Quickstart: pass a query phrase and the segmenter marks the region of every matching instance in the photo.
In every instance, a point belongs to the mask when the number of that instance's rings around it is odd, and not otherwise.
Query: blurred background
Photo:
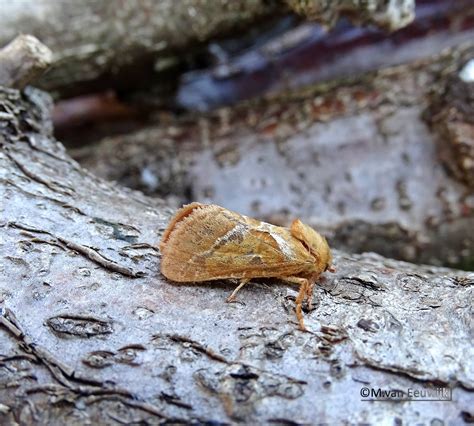
[[[106,1],[4,0],[0,9],[0,44],[5,45],[19,33],[34,34],[54,52],[54,62],[36,85],[54,94],[54,133],[81,165],[104,178],[168,201],[173,207],[192,201],[212,203],[283,226],[298,216],[326,235],[333,246],[352,252],[374,251],[390,257],[415,262],[474,270],[474,0],[428,0],[402,1],[391,11],[367,10],[365,15],[347,10],[303,10],[293,2],[239,0],[232,3],[221,1]]]

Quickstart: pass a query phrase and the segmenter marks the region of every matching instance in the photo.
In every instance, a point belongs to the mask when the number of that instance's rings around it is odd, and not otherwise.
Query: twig
[[[50,65],[53,57],[50,49],[43,44],[36,38],[30,35],[20,35],[0,51],[0,85],[13,88],[22,89],[28,84],[38,78]]]

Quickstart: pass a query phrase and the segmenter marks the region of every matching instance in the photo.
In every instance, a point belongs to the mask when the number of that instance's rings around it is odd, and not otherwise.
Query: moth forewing
[[[195,203],[190,207],[185,205],[171,221],[160,246],[162,257],[161,270],[166,277],[176,282],[202,281],[232,278],[278,277],[298,274],[307,270],[314,261],[301,243],[292,236],[288,229],[250,220],[246,217],[214,205],[199,205]],[[176,217],[180,218],[177,222]]]

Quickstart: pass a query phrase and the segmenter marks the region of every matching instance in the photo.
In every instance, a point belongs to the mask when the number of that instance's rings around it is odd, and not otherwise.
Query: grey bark
[[[473,420],[472,307],[473,274],[441,268],[411,265],[371,254],[351,255],[335,251],[336,275],[326,274],[315,288],[313,311],[306,309],[305,320],[310,333],[298,331],[294,313],[295,290],[275,280],[263,280],[246,287],[240,294],[240,303],[223,303],[233,286],[229,281],[174,286],[160,275],[157,246],[172,210],[162,202],[97,178],[69,158],[61,144],[52,138],[49,115],[50,101],[45,94],[28,88],[25,92],[2,88],[0,92],[0,339],[0,424],[94,424],[101,423],[234,424],[240,422],[257,424],[378,423],[382,420],[422,424],[457,423]],[[426,389],[448,385],[453,391],[451,402],[362,402],[360,393],[363,386],[389,390]]]
[[[0,45],[6,44],[20,33],[31,33],[53,50],[54,54],[52,68],[39,82],[39,86],[63,96],[101,89],[105,86],[128,90],[150,86],[153,81],[164,90],[176,74],[185,55],[189,56],[192,49],[214,37],[247,28],[256,20],[286,13],[293,9],[305,16],[327,23],[332,23],[340,13],[349,13],[356,21],[371,22],[393,29],[406,25],[413,19],[414,0],[390,1],[375,0],[360,2],[341,0],[330,2],[319,0],[304,1],[226,0],[143,0],[138,2],[134,0],[111,1],[89,0],[79,2],[70,0],[14,0],[3,3],[0,12]],[[160,86],[159,81],[165,79],[166,83]]]
[[[123,136],[106,138],[100,144],[76,150],[73,154],[85,167],[102,177],[148,193],[216,203],[249,215],[287,225],[295,217],[300,217],[328,235],[335,246],[352,252],[373,251],[404,260],[456,266],[472,270],[474,262],[473,121],[473,81],[463,81],[460,77],[474,55],[472,44],[465,44],[434,57],[407,65],[390,68],[351,79],[333,81],[263,101],[251,102],[233,109],[221,109],[213,113],[182,118]]]

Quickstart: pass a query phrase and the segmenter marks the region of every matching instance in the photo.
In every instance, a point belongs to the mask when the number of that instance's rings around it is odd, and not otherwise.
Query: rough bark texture
[[[375,23],[375,24],[393,31],[402,27],[410,23],[414,17],[415,2],[410,0],[390,0],[386,1],[374,0],[338,0],[334,1],[314,0],[285,0],[291,9],[309,19],[313,20],[317,20],[327,24],[334,24],[341,14],[345,14],[353,17],[356,22],[366,24]]]
[[[228,0],[143,0],[138,2],[134,0],[111,1],[89,0],[79,2],[70,0],[14,0],[3,3],[0,12],[0,45],[7,43],[21,32],[34,35],[53,50],[54,55],[52,68],[39,83],[43,88],[56,91],[63,96],[105,87],[116,87],[123,90],[147,86],[154,80],[170,78],[169,71],[176,77],[176,71],[183,62],[183,50],[186,49],[186,57],[190,56],[191,49],[215,36],[247,28],[256,20],[286,13],[293,8],[303,15],[328,23],[333,22],[339,13],[350,13],[357,21],[372,22],[394,29],[406,25],[413,18],[414,0],[391,1],[373,0],[361,2],[342,0],[331,2],[319,0],[304,1]]]
[[[419,262],[450,265],[474,269],[474,197],[472,183],[473,158],[472,153],[472,82],[461,80],[460,75],[474,54],[472,45],[464,45],[431,59],[370,74],[349,81],[340,80],[316,86],[306,91],[230,109],[221,109],[215,113],[171,121],[130,135],[108,138],[99,145],[76,151],[76,158],[97,175],[149,193],[215,203],[242,213],[285,224],[295,217],[300,217],[325,232],[335,246],[352,251],[375,251],[390,257]]]
[[[471,319],[473,275],[448,269],[417,266],[368,254],[357,256],[335,252],[336,274],[323,277],[315,290],[313,311],[305,313],[309,334],[298,331],[293,310],[296,290],[267,279],[243,289],[238,303],[224,304],[224,300],[234,286],[228,282],[193,285],[172,285],[159,274],[159,256],[156,247],[171,212],[162,202],[97,179],[68,157],[62,145],[52,139],[49,118],[49,99],[41,92],[0,89],[0,243],[0,424],[193,423],[226,424],[235,422],[289,424],[360,422],[380,423],[381,419],[411,423],[437,424],[442,420],[453,423],[473,419],[472,407],[474,386]],[[362,402],[360,392],[363,386],[386,389],[428,388],[445,384],[453,389],[452,402]]]
[[[463,65],[445,73],[445,84],[434,87],[432,91],[432,103],[429,112],[429,119],[433,127],[438,134],[437,140],[439,145],[440,156],[453,176],[467,185],[474,191],[474,59],[471,55],[469,60],[465,61]]]

